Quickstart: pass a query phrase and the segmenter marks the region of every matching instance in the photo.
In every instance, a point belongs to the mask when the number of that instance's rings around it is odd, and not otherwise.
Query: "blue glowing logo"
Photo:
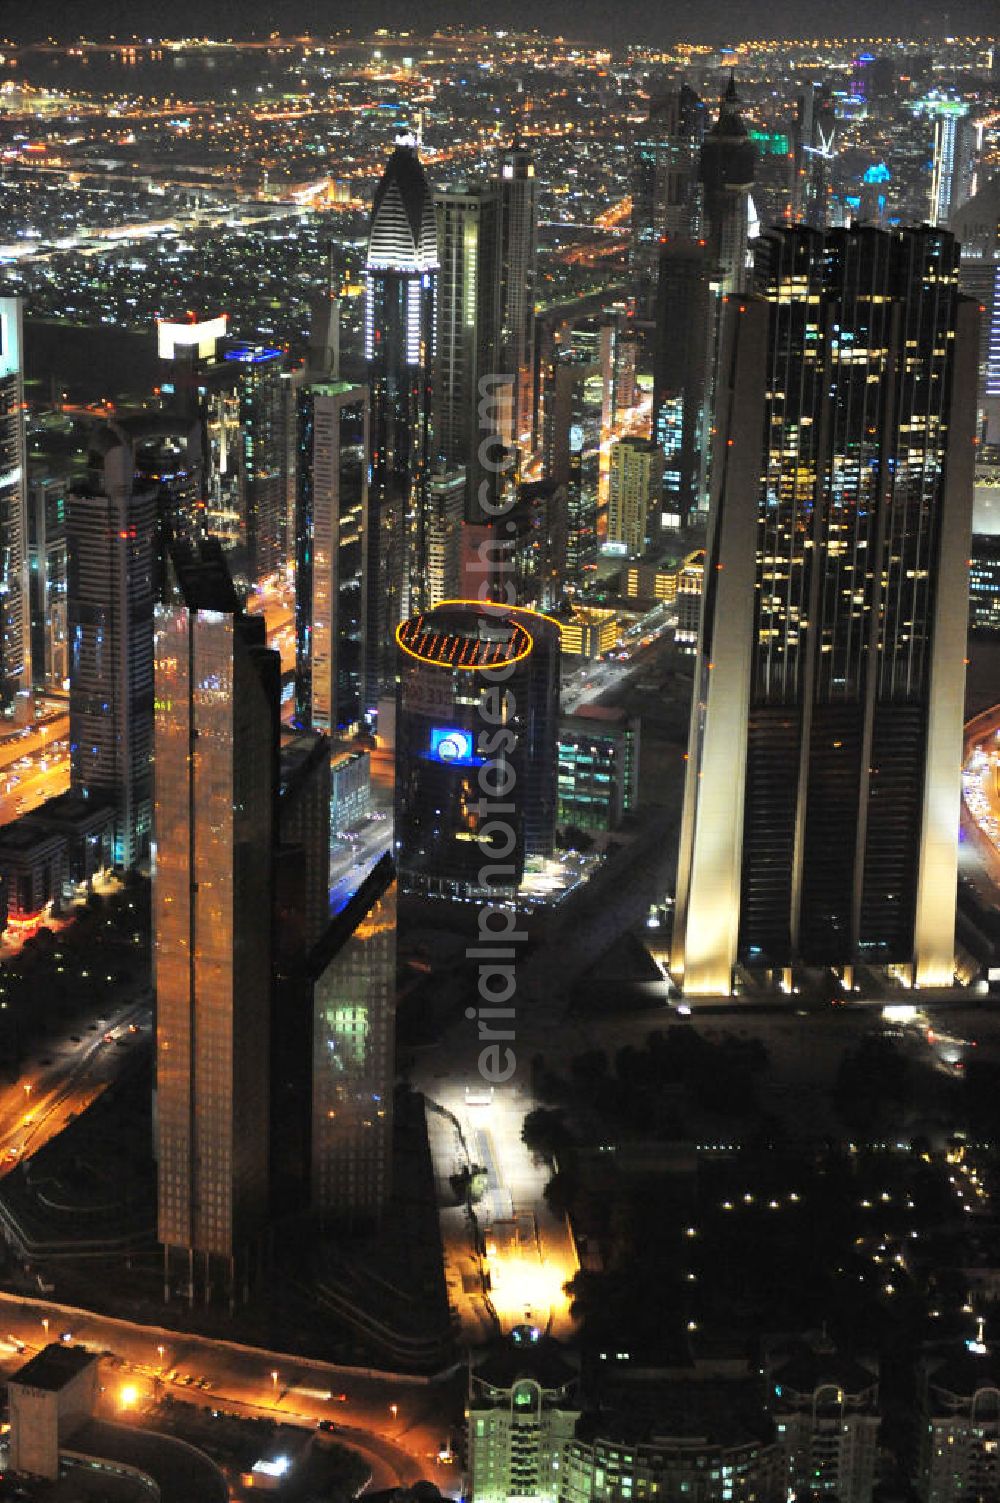
[[[428,754],[430,759],[451,765],[463,767],[482,766],[484,759],[475,756],[473,734],[468,731],[456,728],[432,727],[430,734],[430,746]]]

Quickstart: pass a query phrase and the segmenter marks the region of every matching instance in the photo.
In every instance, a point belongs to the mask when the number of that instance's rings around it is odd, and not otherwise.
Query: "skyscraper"
[[[365,530],[370,521],[367,463],[368,443],[368,395],[364,388],[340,379],[336,368],[324,375],[308,369],[296,392],[297,453],[295,526],[296,652],[296,708],[299,721],[336,737],[363,722],[362,679],[364,568],[369,552],[365,545]]]
[[[18,298],[0,297],[0,713],[11,715],[20,694],[25,711],[31,687],[31,641],[28,581],[27,470],[24,405],[22,304]]]
[[[313,1050],[311,1151],[312,1207],[320,1215],[342,1221],[377,1220],[391,1189],[396,969],[396,881],[391,859],[386,855],[370,872],[355,895],[335,919],[313,953]]]
[[[638,130],[634,139],[631,181],[632,206],[630,268],[637,318],[650,321],[654,314],[660,247],[667,234],[696,239],[700,231],[701,197],[698,166],[704,131],[705,105],[685,83],[679,91],[652,99],[648,119]]]
[[[705,245],[670,239],[661,251],[653,345],[652,434],[664,457],[662,510],[664,521],[676,526],[690,522],[707,504],[710,427],[709,392],[717,309],[711,278],[712,266]]]
[[[935,98],[924,102],[928,112],[932,116],[934,129],[929,214],[929,223],[947,227],[952,213],[970,196],[974,162],[974,134],[966,103],[957,99]]]
[[[370,709],[393,682],[395,663],[393,632],[397,623],[420,598],[425,567],[425,491],[431,463],[431,408],[438,256],[436,219],[433,201],[413,137],[401,134],[376,191],[371,219],[366,268],[365,343],[371,406],[370,431],[371,503],[374,508],[372,546],[377,548],[378,568],[368,571],[365,607],[365,707]]]
[[[682,823],[673,966],[689,992],[729,993],[736,964],[780,972],[801,961],[850,969],[855,962],[911,967],[917,985],[952,981],[976,359],[976,309],[957,295],[958,249],[949,233],[924,228],[889,234],[865,227],[821,233],[797,228],[767,232],[757,252],[758,300],[729,300],[717,411],[720,439]]]
[[[533,611],[472,601],[451,601],[402,622],[398,629],[399,667],[397,696],[395,838],[401,890],[459,899],[483,891],[482,870],[492,860],[499,890],[510,896],[520,884],[526,856],[552,854],[557,804],[557,738],[560,642],[558,625]],[[486,816],[477,771],[489,760],[478,748],[484,736],[493,754],[489,775],[512,793],[504,806],[504,827]],[[500,722],[483,721],[482,701],[491,683],[490,672],[507,669]],[[498,735],[486,728],[489,724],[504,726]]]
[[[252,588],[277,574],[284,565],[287,473],[286,383],[283,376],[284,358],[281,349],[233,340],[223,352],[227,370],[235,373],[233,384],[238,404],[243,447],[241,511],[234,570]]]
[[[654,440],[631,436],[612,444],[608,512],[608,542],[621,545],[631,557],[645,553],[653,527],[658,541],[660,526],[660,507],[664,463],[662,451]]]
[[[500,183],[501,248],[500,290],[500,340],[502,369],[514,377],[510,440],[515,443],[531,447],[534,422],[535,308],[537,281],[537,236],[538,186],[531,152],[515,141],[502,157]]]
[[[272,896],[280,667],[278,656],[264,647],[264,619],[243,615],[218,549],[204,544],[198,555],[179,555],[175,561],[182,604],[155,608],[155,793],[153,887],[154,982],[157,1004],[158,1241],[163,1245],[165,1296],[169,1298],[178,1275],[190,1301],[224,1291],[231,1305],[249,1283],[254,1248],[264,1225],[268,1203],[269,1043],[272,975]]]
[[[740,114],[735,79],[732,75],[721,101],[718,119],[705,136],[701,151],[699,171],[704,193],[704,217],[705,233],[711,261],[719,277],[721,292],[726,293],[743,290],[749,282],[747,264],[750,190],[753,184],[756,151]]]
[[[480,452],[485,439],[502,431],[493,402],[484,401],[483,379],[499,375],[500,331],[500,196],[495,186],[457,182],[434,192],[440,267],[438,274],[436,352],[434,368],[433,427],[435,455],[450,468],[465,467],[467,484],[466,519],[477,524],[492,515],[480,505],[483,494],[489,507],[496,493],[492,476],[500,448],[483,463]]]
[[[134,453],[123,431],[111,427],[101,432],[94,481],[72,489],[67,502],[68,579],[67,606],[69,641],[71,785],[85,796],[107,797],[115,803],[114,863],[127,869],[135,866],[147,851],[150,831],[153,710],[152,616],[153,612],[156,505],[154,496],[134,493]]]

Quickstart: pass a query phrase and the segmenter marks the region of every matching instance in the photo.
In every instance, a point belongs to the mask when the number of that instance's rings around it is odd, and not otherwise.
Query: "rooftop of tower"
[[[408,137],[397,137],[395,148],[376,190],[371,217],[367,263],[369,268],[420,272],[436,268],[438,264],[436,222],[432,194],[414,142]]]
[[[446,602],[402,622],[396,632],[397,643],[406,654],[430,665],[453,669],[474,670],[493,669],[516,662],[528,656],[535,642],[529,626],[535,619],[540,623],[547,619],[531,611],[471,600]]]

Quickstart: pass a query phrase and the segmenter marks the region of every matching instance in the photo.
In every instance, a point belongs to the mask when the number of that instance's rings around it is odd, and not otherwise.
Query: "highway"
[[[69,786],[69,714],[60,710],[27,727],[9,733],[0,740],[0,826],[35,808],[47,799],[66,791]]]
[[[0,1090],[0,1179],[24,1159],[32,1156],[96,1099],[116,1077],[143,1035],[148,1036],[152,1012],[150,1001],[133,999],[123,1003],[92,1025],[74,1025],[81,1030],[38,1045],[39,1058],[27,1063],[18,1081]]]
[[[443,1391],[434,1381],[369,1373],[231,1343],[95,1315],[51,1302],[0,1293],[0,1369],[6,1378],[49,1341],[66,1335],[98,1354],[107,1354],[100,1375],[112,1403],[118,1395],[120,1409],[140,1410],[148,1402],[171,1392],[177,1399],[239,1415],[260,1415],[313,1427],[321,1420],[334,1420],[337,1440],[355,1447],[366,1460],[375,1459],[371,1488],[407,1485],[426,1477],[445,1491],[455,1492],[460,1479],[453,1467],[436,1459],[448,1436]]]

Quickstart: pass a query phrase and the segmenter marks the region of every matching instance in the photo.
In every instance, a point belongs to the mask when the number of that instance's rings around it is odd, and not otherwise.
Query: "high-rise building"
[[[710,420],[709,402],[713,336],[716,325],[716,295],[712,287],[710,255],[704,245],[670,240],[661,250],[653,350],[652,434],[664,457],[662,515],[664,526],[686,525],[706,509],[709,470]]]
[[[412,136],[400,136],[374,196],[366,265],[365,348],[370,390],[370,481],[373,516],[371,540],[379,566],[366,571],[364,646],[365,709],[370,711],[393,684],[395,668],[393,631],[414,603],[419,606],[425,575],[426,484],[431,470],[432,372],[436,326],[436,292],[438,269],[437,225],[433,200]]]
[[[500,197],[497,187],[458,181],[434,192],[439,260],[437,299],[436,359],[434,365],[433,427],[435,455],[450,469],[465,469],[467,486],[466,517],[473,524],[490,520],[497,491],[495,470],[502,434],[512,428],[500,410],[502,399],[512,400],[512,384],[500,382]],[[490,440],[497,446],[491,454]]]
[[[679,91],[651,99],[649,118],[636,132],[632,150],[631,196],[632,202],[630,269],[637,318],[649,321],[654,315],[660,248],[668,234],[697,240],[701,228],[701,193],[698,167],[705,127],[705,105],[685,83]]]
[[[287,404],[284,354],[279,348],[233,340],[224,349],[225,370],[234,373],[232,383],[238,407],[242,446],[241,512],[234,561],[234,575],[252,588],[279,574],[285,562],[287,472],[288,468]]]
[[[949,233],[924,228],[890,234],[866,227],[820,233],[799,227],[767,232],[757,252],[758,298],[728,302],[717,416],[720,434],[680,846],[673,966],[689,992],[730,993],[736,965],[779,972],[801,961],[850,969],[855,962],[906,967],[918,985],[952,982],[975,403],[976,307],[958,297],[958,248]]]
[[[961,290],[978,301],[982,309],[980,328],[978,400],[985,443],[1000,443],[1000,176],[995,176],[950,215],[949,227],[961,246],[960,283]]]
[[[564,349],[557,354],[547,375],[549,390],[544,434],[545,478],[566,491],[566,582],[580,590],[593,580],[599,549],[597,525],[598,509],[600,425],[600,365],[582,350]],[[590,384],[597,388],[596,403],[589,396]]]
[[[741,116],[735,78],[731,76],[721,101],[718,119],[705,136],[701,150],[699,171],[704,193],[704,231],[711,262],[723,294],[743,290],[748,283],[749,198],[754,179],[756,150]]]
[[[29,484],[28,521],[29,587],[31,610],[31,660],[34,685],[37,690],[63,692],[69,679],[67,600],[67,538],[66,534],[67,482],[63,477],[41,475],[32,477]]]
[[[563,1456],[580,1416],[577,1374],[557,1342],[529,1326],[520,1326],[470,1371],[467,1446],[471,1496],[478,1503],[506,1503],[513,1498],[533,1499],[538,1503],[558,1503],[562,1496]]]
[[[836,114],[832,91],[826,82],[819,85],[810,82],[798,103],[794,140],[795,184],[792,199],[792,217],[818,229],[825,229],[828,224],[828,202],[831,189],[832,166],[835,158]]]
[[[15,297],[0,297],[0,714],[9,715],[19,708],[26,716],[32,683],[30,607],[28,577],[27,469],[24,398],[22,301]]]
[[[518,604],[546,612],[558,610],[562,603],[566,563],[568,503],[566,486],[547,480],[524,483],[520,488],[516,503],[508,515],[514,526],[513,581]]]
[[[362,646],[365,563],[376,566],[364,534],[370,520],[367,472],[369,399],[365,389],[333,376],[326,379],[305,379],[296,392],[297,449],[295,542],[296,564],[296,710],[299,721],[336,737],[363,723]]]
[[[204,545],[197,555],[178,553],[175,562],[181,604],[155,608],[155,792],[153,886],[154,981],[157,1011],[156,1057],[158,1194],[158,1241],[163,1245],[165,1299],[180,1287],[190,1301],[225,1293],[231,1304],[248,1288],[268,1209],[270,1047],[272,980],[272,875],[275,839],[280,661],[264,644],[264,618],[244,616],[217,546]]]
[[[353,897],[333,921],[312,955],[313,1017],[311,1171],[311,1203],[315,1212],[338,1221],[378,1220],[391,1191],[396,969],[396,878],[390,857],[384,856],[372,870]]]
[[[502,156],[500,178],[500,335],[501,369],[514,378],[510,430],[507,441],[531,449],[534,424],[535,308],[537,281],[537,242],[538,186],[532,154],[516,141]]]
[[[946,98],[932,98],[923,102],[933,121],[934,130],[929,212],[929,223],[939,226],[948,226],[953,211],[960,207],[970,196],[974,163],[974,130],[969,117],[968,106],[964,101]]]
[[[151,818],[153,713],[152,623],[154,599],[155,497],[134,492],[134,452],[123,431],[110,427],[102,432],[93,483],[76,486],[68,495],[66,520],[68,553],[67,612],[69,640],[71,786],[79,793],[112,798],[115,805],[114,863],[132,869],[148,851]]]
[[[829,1496],[841,1503],[871,1503],[876,1474],[880,1420],[877,1371],[836,1351],[829,1343],[821,1342],[785,1354],[769,1366],[770,1394],[769,1407],[774,1418],[777,1442],[785,1458],[787,1496]]]
[[[611,449],[607,539],[609,543],[619,545],[630,556],[638,556],[645,552],[654,529],[658,539],[664,470],[664,456],[659,444],[652,439],[628,436],[613,444]]]
[[[429,609],[445,600],[457,598],[461,592],[460,559],[467,486],[464,468],[437,471],[428,484],[427,561],[426,597]]]
[[[271,1205],[276,1216],[308,1207],[310,1196],[312,1021],[311,955],[330,923],[331,813],[331,746],[326,734],[308,729],[283,740],[280,751],[273,912],[274,993],[271,1014],[270,1047],[270,1163]]]
[[[402,622],[398,629],[399,662],[395,751],[396,761],[395,843],[401,890],[461,899],[483,891],[482,868],[492,863],[496,891],[515,892],[521,883],[526,856],[552,854],[557,802],[556,773],[560,643],[557,623],[532,611],[472,601],[450,602]],[[489,763],[488,781],[507,788],[503,826],[487,814],[478,771]],[[505,670],[502,690],[488,675]]]

